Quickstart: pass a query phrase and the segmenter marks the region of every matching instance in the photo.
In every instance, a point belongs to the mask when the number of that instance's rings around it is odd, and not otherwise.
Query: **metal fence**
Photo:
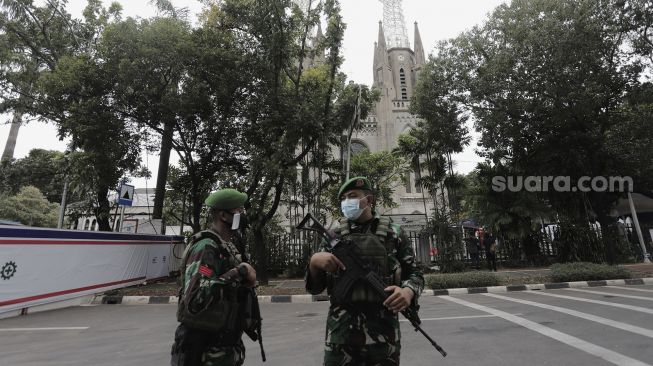
[[[547,264],[562,261],[584,261],[605,262],[607,250],[598,227],[592,226],[572,234],[570,229],[566,233],[557,225],[550,225],[543,230],[521,239],[497,238],[496,260],[504,265]],[[305,270],[311,255],[321,249],[321,243],[312,233],[298,232],[275,237],[268,245],[268,267],[272,273],[290,272],[291,275],[301,273]],[[449,258],[471,265],[472,257],[459,231],[457,241],[443,246],[435,234],[424,231],[406,233],[415,254],[416,263],[427,266],[437,265],[444,250],[451,251]],[[635,235],[626,226],[626,233],[631,232],[623,237],[615,249],[619,258],[624,261],[641,258],[642,254]],[[485,251],[482,247],[479,252],[480,260],[485,260]],[[458,227],[451,230],[460,230]]]

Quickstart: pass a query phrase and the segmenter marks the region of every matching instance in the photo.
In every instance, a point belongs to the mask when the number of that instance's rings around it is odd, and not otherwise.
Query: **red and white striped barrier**
[[[109,290],[142,283],[144,281],[168,276],[171,250],[171,246],[183,243],[183,237],[117,233],[60,230],[5,226],[0,226],[0,315],[5,312],[20,311],[31,307],[78,298]]]

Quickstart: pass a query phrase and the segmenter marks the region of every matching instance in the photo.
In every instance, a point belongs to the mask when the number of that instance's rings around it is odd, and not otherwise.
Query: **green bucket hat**
[[[208,196],[204,203],[207,206],[222,210],[228,210],[237,208],[242,207],[247,200],[248,197],[246,193],[242,193],[234,189],[224,189],[217,191]]]
[[[338,192],[338,198],[340,198],[343,194],[349,190],[354,189],[368,190],[372,191],[372,187],[369,180],[367,178],[361,176],[353,177],[342,184]]]

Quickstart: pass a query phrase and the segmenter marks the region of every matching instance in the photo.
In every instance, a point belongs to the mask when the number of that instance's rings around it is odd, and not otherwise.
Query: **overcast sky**
[[[508,0],[404,0],[403,8],[410,41],[413,47],[414,22],[418,22],[423,43],[427,53],[431,53],[438,41],[454,37],[463,31],[482,22],[490,11]],[[352,81],[370,85],[372,81],[373,48],[378,34],[378,23],[382,18],[382,3],[378,0],[341,0],[343,17],[347,25],[343,50],[345,59],[342,69]],[[43,148],[63,151],[66,147],[66,143],[58,140],[56,130],[52,125],[33,122],[20,128],[15,154],[16,158],[25,157],[32,148]],[[147,18],[156,14],[155,8],[151,5],[149,0],[117,0],[123,7],[123,16]],[[457,166],[456,170],[463,174],[472,170],[480,159],[474,152],[477,138],[473,132],[474,140],[464,153],[455,156]],[[150,187],[154,187],[158,165],[158,155],[143,156],[143,164],[147,163],[154,176],[146,183]],[[198,13],[202,6],[198,1],[186,0],[171,0],[177,7],[188,7],[192,15]],[[0,146],[4,147],[9,131],[8,123],[10,116],[0,116]],[[81,13],[86,4],[86,0],[69,0],[69,12],[76,17],[81,17]],[[137,187],[144,188],[146,184],[145,180],[139,179],[134,181]],[[102,0],[107,5],[112,1]],[[177,161],[176,156],[172,158]]]

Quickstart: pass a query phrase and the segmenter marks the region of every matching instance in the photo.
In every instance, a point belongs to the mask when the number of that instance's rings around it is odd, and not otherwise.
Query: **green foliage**
[[[578,263],[555,264],[550,268],[551,272],[551,278],[553,282],[593,281],[599,280],[628,279],[632,277],[632,273],[624,267],[584,262],[576,262]]]
[[[469,116],[474,118],[476,131],[481,133],[480,152],[488,161],[480,166],[463,198],[467,214],[489,224],[511,238],[530,238],[538,219],[557,216],[544,214],[548,211],[581,226],[598,219],[604,230],[602,247],[607,248],[609,260],[614,260],[618,253],[610,211],[621,194],[617,192],[556,192],[552,189],[541,193],[498,193],[490,191],[492,176],[570,176],[572,182],[582,176],[632,176],[638,189],[651,190],[651,144],[653,133],[646,121],[650,121],[650,87],[644,82],[651,69],[652,54],[650,2],[645,0],[592,1],[588,0],[516,0],[496,8],[485,22],[451,40],[441,43],[423,71],[413,102],[413,109],[429,123],[438,146],[455,146],[461,135],[455,123]],[[429,190],[444,178],[449,164],[445,159],[431,156],[430,169],[425,185]],[[399,142],[401,150],[418,157],[428,130],[424,129]]]
[[[121,107],[126,111],[132,111],[138,123],[162,135],[161,150],[173,148],[180,157],[179,177],[170,177],[174,179],[182,178],[191,225],[194,231],[201,230],[201,216],[203,201],[219,181],[232,181],[234,176],[245,175],[245,152],[242,133],[247,121],[239,117],[247,107],[252,91],[252,81],[247,58],[235,45],[229,33],[216,28],[208,27],[191,30],[188,22],[176,19],[162,18],[149,21],[131,22],[116,25],[106,37],[106,44],[114,64],[122,65],[118,70],[123,77],[118,86],[130,93],[121,102]],[[122,47],[126,43],[132,44],[137,50],[126,50]],[[140,85],[149,85],[143,92]],[[169,146],[166,139],[168,131],[170,140]]]
[[[587,225],[580,226],[569,222],[563,221],[559,225],[554,242],[557,252],[558,261],[563,262],[580,262],[578,261],[600,263],[605,262],[605,250],[603,241],[598,237],[598,233]]]
[[[409,167],[404,158],[397,154],[390,152],[384,151],[373,153],[366,151],[352,156],[350,172],[350,177],[357,176],[365,176],[370,180],[375,196],[375,205],[378,211],[385,209],[397,207],[397,204],[391,199],[397,187],[403,183],[405,175],[409,172]],[[342,182],[337,182],[337,184],[332,184],[325,193],[325,201],[330,202],[331,214],[338,217],[341,215],[340,208],[340,198],[336,196]]]
[[[5,110],[12,109],[17,113],[24,113],[44,121],[56,122],[60,137],[71,137],[69,150],[76,153],[74,167],[70,172],[75,175],[73,188],[79,195],[95,197],[87,208],[96,215],[101,230],[110,231],[109,220],[110,204],[107,199],[109,191],[116,188],[120,178],[139,169],[140,151],[137,127],[113,108],[117,100],[114,88],[116,77],[98,51],[97,46],[98,40],[107,25],[120,17],[120,7],[114,5],[106,11],[99,1],[91,1],[84,12],[85,21],[74,21],[66,11],[64,2],[49,2],[44,6],[16,1],[4,1],[1,9],[2,27],[9,50],[3,54],[1,79],[8,89],[1,96]]]
[[[458,215],[460,208],[457,194],[461,188],[461,182],[454,172],[453,154],[462,152],[471,141],[466,124],[468,116],[458,98],[453,96],[458,92],[454,77],[456,64],[445,58],[433,56],[420,72],[411,103],[411,112],[420,117],[413,129],[399,137],[397,151],[407,158],[413,171],[418,172],[416,182],[428,192],[436,204],[436,214],[445,217],[447,221],[455,222],[461,219]]]
[[[288,192],[290,183],[296,180],[297,166],[311,155],[318,158],[320,167],[329,142],[343,131],[342,122],[334,118],[334,104],[338,92],[344,88],[344,76],[337,72],[342,61],[340,51],[344,29],[338,0],[327,0],[306,14],[290,7],[292,2],[284,0],[229,0],[214,3],[203,18],[202,28],[222,32],[230,42],[230,53],[242,56],[242,61],[232,72],[244,76],[246,86],[231,91],[234,96],[243,98],[244,103],[233,121],[241,123],[242,146],[247,148],[243,155],[248,159],[247,191],[250,197],[248,214],[255,236],[257,258],[262,284],[267,282],[264,232],[266,224],[273,219],[284,194]],[[309,32],[320,20],[322,14],[328,22],[323,39],[316,40],[317,49],[308,50]],[[303,67],[312,63],[315,67]],[[220,65],[221,73],[226,71]]]
[[[500,278],[494,274],[489,272],[465,272],[467,273],[443,274],[426,275],[425,278],[426,287],[433,289],[469,288],[480,287],[500,286]]]
[[[498,191],[494,189],[493,178],[497,176],[507,176],[516,174],[506,167],[501,165],[491,166],[485,163],[480,163],[476,169],[467,176],[467,186],[463,192],[463,211],[466,217],[471,217],[476,219],[492,229],[498,234],[506,238],[514,238],[521,239],[533,234],[539,226],[542,217],[549,217],[550,210],[537,194],[526,191],[512,192],[508,190]]]
[[[15,196],[0,195],[0,218],[17,221],[29,226],[42,227],[57,227],[59,208],[59,204],[49,202],[37,188],[32,186],[24,186]]]
[[[64,178],[66,167],[66,163],[63,153],[56,151],[51,151],[40,149],[33,149],[27,156],[21,159],[5,162],[0,167],[0,192],[10,195],[14,195],[18,193],[22,187],[29,186],[33,186],[39,189],[46,197],[51,202],[56,203],[61,202],[61,197],[64,185]]]
[[[517,175],[566,176],[570,177],[628,175],[619,157],[610,153],[606,147],[607,136],[622,120],[618,112],[630,85],[637,85],[643,70],[637,58],[627,54],[625,30],[619,25],[621,15],[616,2],[599,3],[591,1],[563,0],[554,2],[543,0],[520,0],[498,7],[485,23],[440,46],[437,57],[433,62],[456,65],[453,80],[458,89],[447,94],[443,99],[460,100],[475,117],[477,130],[483,134],[480,143],[483,155],[495,164],[509,167],[508,171]],[[589,200],[596,216],[605,216],[619,195],[600,193],[558,193],[551,190],[545,197],[547,202],[560,213],[577,221],[588,220],[585,203]]]

